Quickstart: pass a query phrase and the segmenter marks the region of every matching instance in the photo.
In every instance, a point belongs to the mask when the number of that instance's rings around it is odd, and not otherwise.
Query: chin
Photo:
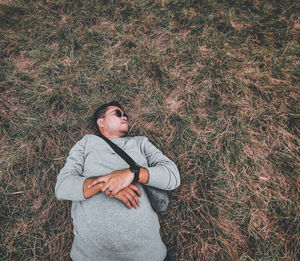
[[[121,132],[128,132],[128,125],[124,126],[123,127],[122,129],[121,127]]]
[[[121,134],[121,135],[126,136],[128,132],[128,128],[124,129],[122,129],[120,130]]]

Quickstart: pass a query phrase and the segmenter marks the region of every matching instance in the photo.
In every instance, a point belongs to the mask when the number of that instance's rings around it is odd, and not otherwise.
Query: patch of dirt
[[[166,99],[166,106],[169,111],[173,113],[173,112],[177,112],[182,106],[183,101],[181,100],[179,100],[180,94],[175,92],[172,92],[170,96]]]
[[[200,54],[204,57],[208,56],[208,55],[211,51],[211,49],[209,49],[205,46],[200,46],[199,49]]]
[[[8,5],[13,3],[13,0],[0,0],[0,4],[4,4]]]
[[[66,57],[62,60],[62,64],[65,66],[70,66],[72,62],[72,59],[70,57]]]
[[[32,72],[33,70],[34,64],[35,66],[35,61],[29,58],[23,56],[25,55],[21,53],[21,55],[16,57],[10,57],[10,59],[13,63],[16,69],[21,72]]]
[[[231,22],[232,27],[236,29],[236,30],[240,30],[245,26],[242,24]]]

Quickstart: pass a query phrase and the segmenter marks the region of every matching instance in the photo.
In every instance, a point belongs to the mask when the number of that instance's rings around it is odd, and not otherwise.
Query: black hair
[[[119,102],[115,101],[111,101],[111,102],[104,104],[100,106],[94,111],[92,119],[92,123],[93,127],[98,135],[100,133],[99,128],[97,124],[97,120],[100,118],[104,117],[106,112],[107,112],[109,106],[116,106],[123,110],[123,109]]]

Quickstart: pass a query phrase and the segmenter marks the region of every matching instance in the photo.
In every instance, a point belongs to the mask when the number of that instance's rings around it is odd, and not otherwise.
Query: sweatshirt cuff
[[[85,181],[88,177],[84,177],[78,176],[77,177],[73,177],[73,178],[69,180],[66,180],[65,179],[63,188],[60,189],[58,186],[57,190],[56,195],[59,200],[66,200],[79,201],[86,200],[86,198],[84,196],[83,189],[83,185]]]

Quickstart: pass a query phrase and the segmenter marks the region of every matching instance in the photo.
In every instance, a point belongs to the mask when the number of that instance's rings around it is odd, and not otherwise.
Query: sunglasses
[[[120,118],[124,116],[125,117],[126,117],[128,121],[128,115],[125,113],[121,114],[123,113],[121,111],[117,109],[117,110],[112,111],[115,112],[115,115]]]

